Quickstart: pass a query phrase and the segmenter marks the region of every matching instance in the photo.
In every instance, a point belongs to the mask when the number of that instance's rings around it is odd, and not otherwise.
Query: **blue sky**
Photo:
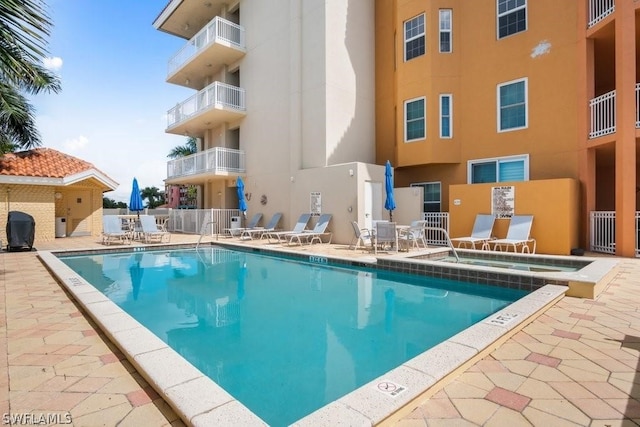
[[[60,76],[63,90],[57,94],[40,94],[31,98],[35,111],[37,126],[42,138],[42,146],[55,149],[87,161],[119,183],[117,190],[104,194],[109,198],[128,202],[133,177],[137,177],[141,188],[155,186],[163,190],[168,152],[174,147],[186,143],[186,137],[165,134],[167,110],[194,92],[165,82],[168,61],[187,41],[154,29],[152,24],[169,0],[107,0],[48,0],[49,14],[54,24],[49,41],[49,53],[45,64]]]

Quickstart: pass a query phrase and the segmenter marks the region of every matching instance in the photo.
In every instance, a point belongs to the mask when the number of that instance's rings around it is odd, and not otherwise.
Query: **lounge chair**
[[[261,240],[267,233],[276,231],[276,228],[282,216],[282,212],[277,212],[272,216],[270,220],[265,227],[258,227],[251,229],[246,229],[241,232],[240,238],[247,238],[252,239],[259,236]]]
[[[247,226],[242,228],[228,228],[224,230],[230,234],[230,237],[240,237],[243,232],[247,230],[251,230],[255,229],[262,218],[262,213],[256,213],[250,220],[247,224]]]
[[[296,224],[292,230],[288,231],[274,231],[266,233],[270,243],[283,243],[286,241],[286,237],[289,235],[295,234],[303,232],[306,228],[311,217],[311,213],[304,213],[306,214],[301,214]],[[271,242],[273,238],[276,242]]]
[[[374,244],[374,252],[377,253],[378,249],[387,245],[393,248],[394,251],[398,252],[398,236],[397,227],[395,222],[379,222],[376,224],[376,228]]]
[[[131,243],[128,232],[127,230],[123,230],[122,223],[121,219],[115,215],[104,215],[103,218],[103,222],[102,243],[107,245],[111,243],[112,240],[118,240],[123,243]]]
[[[511,247],[516,253],[520,247],[522,253],[535,253],[536,247],[536,240],[530,237],[530,232],[533,220],[533,215],[513,215],[510,221],[509,227],[506,238],[490,241],[489,243],[493,245],[493,249],[500,251],[504,250],[508,252]],[[533,243],[533,249],[529,249],[529,243]]]
[[[304,243],[312,244],[316,240],[320,243],[322,243],[322,236],[330,236],[327,243],[331,243],[332,233],[326,231],[332,216],[331,214],[321,214],[315,226],[312,230],[304,230],[300,233],[295,233],[284,236],[290,246],[294,243],[294,241],[301,245]]]
[[[370,230],[366,228],[360,228],[359,224],[355,221],[351,222],[354,232],[354,237],[349,245],[351,249],[353,246],[353,250],[357,250],[362,243],[362,247],[372,249],[373,247],[373,237]]]
[[[164,231],[157,225],[155,217],[151,215],[140,216],[140,233],[142,238],[145,243],[150,243],[155,240],[161,243],[165,241],[165,237],[167,244],[170,240],[170,232]]]
[[[491,235],[495,220],[495,216],[487,214],[477,214],[472,231],[470,236],[466,237],[451,238],[451,242],[457,242],[457,248],[463,247],[473,249],[477,249],[476,245],[480,244],[482,249],[489,249],[488,243],[492,236]]]

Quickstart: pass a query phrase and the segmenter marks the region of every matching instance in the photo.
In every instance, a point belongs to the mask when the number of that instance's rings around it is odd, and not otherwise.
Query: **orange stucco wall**
[[[578,181],[574,179],[554,179],[523,182],[492,184],[452,185],[449,190],[450,233],[451,237],[469,236],[471,232],[476,215],[492,213],[492,188],[499,185],[515,186],[515,215],[534,215],[531,236],[537,240],[537,253],[564,255],[569,255],[572,248],[578,247],[580,188]],[[506,236],[509,223],[509,219],[497,219],[492,233],[495,237],[502,238]]]
[[[526,31],[498,40],[496,34],[496,0],[453,1],[435,0],[427,2],[415,0],[396,1],[395,8],[385,0],[377,0],[376,5],[376,40],[395,40],[377,45],[376,128],[378,164],[393,156],[396,172],[396,185],[406,186],[414,182],[441,181],[443,185],[443,203],[446,207],[446,186],[467,183],[467,162],[471,160],[528,154],[530,163],[529,179],[578,178],[577,87],[575,79],[577,67],[577,2],[558,2],[554,0],[527,1],[528,27]],[[497,85],[526,77],[528,88],[528,125],[525,129],[502,132],[497,131]],[[408,143],[404,142],[404,100],[426,97],[426,139]],[[403,22],[422,13],[426,16],[426,55],[404,62]],[[452,53],[438,53],[438,13],[441,8],[453,9]],[[439,138],[439,94],[453,94],[453,138],[444,139]]]

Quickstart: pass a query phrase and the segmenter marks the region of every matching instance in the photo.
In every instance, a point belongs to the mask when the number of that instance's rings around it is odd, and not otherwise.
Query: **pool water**
[[[250,252],[214,248],[61,257],[62,261],[74,270],[270,425],[288,425],[374,379],[524,296],[524,291],[369,269],[320,265]]]
[[[583,266],[577,267],[573,266],[555,265],[551,265],[539,263],[518,261],[510,261],[490,259],[474,258],[473,257],[467,258],[460,256],[458,261],[453,255],[437,260],[440,261],[487,267],[494,267],[520,271],[537,272],[574,272],[579,270]]]

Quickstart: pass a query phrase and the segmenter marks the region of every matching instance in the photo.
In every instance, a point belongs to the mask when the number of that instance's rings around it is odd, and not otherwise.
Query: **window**
[[[425,97],[411,100],[405,102],[405,142],[413,141],[415,140],[424,139],[426,134],[425,107]]]
[[[440,138],[452,138],[452,94],[441,94],[440,97]]]
[[[521,129],[527,127],[527,79],[523,79],[515,81],[509,82],[499,85],[497,89],[498,105],[498,132],[503,131]]]
[[[439,11],[439,29],[440,45],[439,49],[440,53],[448,53],[452,52],[452,9],[443,9]]]
[[[413,183],[409,185],[412,187],[422,187],[424,197],[423,212],[441,212],[441,182],[426,182],[424,183]]]
[[[520,32],[525,31],[527,26],[526,13],[526,0],[497,0],[498,39]]]
[[[514,181],[528,181],[529,177],[529,159],[528,155],[522,155],[518,156],[514,156],[490,159],[472,160],[468,162],[468,183],[492,183]]]
[[[404,23],[405,39],[405,61],[406,61],[425,54],[425,18],[424,14],[409,20]]]

